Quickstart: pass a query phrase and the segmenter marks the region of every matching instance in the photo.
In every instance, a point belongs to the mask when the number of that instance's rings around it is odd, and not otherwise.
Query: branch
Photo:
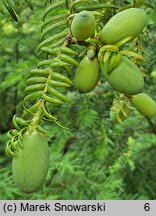
[[[155,134],[156,134],[156,126],[154,125],[152,121],[149,117],[145,117],[147,120],[151,128],[151,132]]]

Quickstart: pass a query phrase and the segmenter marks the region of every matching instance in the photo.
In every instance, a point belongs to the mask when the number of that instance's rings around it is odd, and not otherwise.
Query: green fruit
[[[127,58],[126,57],[122,57],[118,66],[111,71],[111,73],[107,73],[109,64],[109,60],[105,63],[101,62],[100,64],[102,72],[103,72],[104,76],[108,82],[113,88],[122,93],[128,95],[134,95],[141,92],[144,86],[144,81],[143,76],[141,72],[136,65]]]
[[[90,59],[86,56],[85,56],[80,63],[76,71],[73,82],[75,86],[80,93],[87,93],[93,90],[97,84],[99,80],[100,74],[100,69],[98,59],[95,57],[94,59]]]
[[[44,182],[45,181],[48,170],[49,164],[49,157],[50,159],[48,143],[43,134],[40,133],[35,130],[36,131],[30,132],[28,131],[24,134],[22,142],[23,142],[23,148],[18,147],[18,149],[14,153],[18,156],[14,158],[13,157],[12,166],[12,170],[14,178],[15,181],[17,185],[23,192],[27,193],[31,193],[37,190]]]
[[[140,93],[140,94],[135,95],[131,98],[132,104],[137,110],[145,116],[149,116],[156,115],[156,103],[151,97],[144,93]]]
[[[107,44],[115,44],[121,40],[127,37],[132,37],[132,39],[138,36],[142,31],[145,26],[146,22],[146,16],[145,12],[141,9],[137,8],[131,8],[129,9],[128,9],[118,13],[109,20],[103,28],[98,34],[100,38],[101,41],[106,43]]]
[[[76,15],[73,20],[71,26],[71,31],[74,37],[79,41],[83,41],[87,39],[95,34],[96,22],[94,15],[90,12],[86,11],[82,11]]]

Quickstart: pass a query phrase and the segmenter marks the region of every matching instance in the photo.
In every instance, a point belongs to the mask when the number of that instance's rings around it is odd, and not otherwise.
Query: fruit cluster
[[[146,15],[143,9],[135,8],[131,8],[118,13],[109,20],[100,32],[96,32],[96,19],[92,12],[86,11],[82,11],[75,16],[72,22],[71,27],[72,36],[76,38],[78,42],[86,41],[87,42],[94,41],[94,45],[92,44],[92,48],[88,50],[86,56],[81,61],[77,68],[73,82],[75,86],[80,93],[86,93],[92,91],[97,84],[100,78],[100,71],[102,72],[105,79],[120,95],[120,96],[114,99],[110,114],[111,119],[120,123],[125,120],[134,108],[134,107],[145,116],[156,115],[156,103],[146,93],[142,93],[144,86],[144,81],[143,74],[135,63],[136,59],[145,60],[142,56],[135,52],[129,50],[125,50],[121,47],[128,42],[139,36],[139,35],[143,30],[146,24]]]

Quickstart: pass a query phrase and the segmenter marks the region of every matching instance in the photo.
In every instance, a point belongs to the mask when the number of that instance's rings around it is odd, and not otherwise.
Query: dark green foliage
[[[56,115],[61,123],[70,129],[69,131],[62,130],[56,125],[52,123],[48,125],[44,128],[49,130],[48,137],[50,149],[51,161],[47,179],[44,185],[39,191],[29,195],[22,194],[16,186],[13,180],[11,170],[11,160],[6,156],[4,151],[7,140],[6,132],[13,127],[11,121],[12,116],[16,113],[20,114],[22,111],[22,101],[25,96],[24,90],[29,70],[36,67],[38,60],[35,50],[39,43],[41,22],[44,5],[38,0],[33,13],[26,5],[22,7],[19,24],[15,24],[4,16],[0,16],[1,25],[0,48],[0,199],[47,199],[51,200],[56,199],[113,199],[156,199],[156,126],[156,115],[150,119],[144,117],[136,111],[133,111],[129,118],[124,121],[123,124],[114,124],[110,119],[109,112],[114,94],[113,90],[102,78],[95,90],[86,95],[81,95],[76,92],[74,88],[67,91],[67,96],[73,99],[73,103],[55,107],[49,106],[49,110]],[[146,83],[145,90],[156,102],[156,58],[155,60],[156,50],[153,45],[155,41],[155,37],[156,19],[154,10],[148,8],[148,25],[144,33],[140,38],[142,45],[148,54],[146,63],[138,66],[143,70],[144,68]],[[117,7],[125,7],[133,1],[116,1]],[[106,22],[114,12],[114,9],[108,9],[103,21]],[[70,71],[69,77],[73,77],[74,72]]]

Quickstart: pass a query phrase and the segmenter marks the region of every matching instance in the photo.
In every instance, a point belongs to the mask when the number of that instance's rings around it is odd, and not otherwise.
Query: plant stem
[[[151,119],[148,117],[146,117],[147,120],[151,128],[152,133],[156,134],[156,127],[153,123]]]

